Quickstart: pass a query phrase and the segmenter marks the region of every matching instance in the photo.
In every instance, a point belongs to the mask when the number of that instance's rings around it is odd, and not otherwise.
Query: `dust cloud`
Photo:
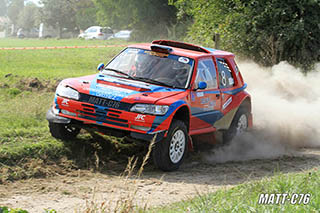
[[[212,163],[216,162],[220,163],[230,161],[241,161],[255,159],[271,159],[286,155],[296,154],[299,148],[309,148],[320,147],[320,64],[316,64],[315,69],[311,72],[305,75],[298,69],[290,65],[286,62],[282,62],[270,68],[263,68],[252,62],[248,61],[237,62],[244,78],[248,85],[247,91],[252,95],[252,107],[254,128],[241,136],[234,139],[231,144],[217,149],[212,150],[210,154],[205,154],[205,160]]]

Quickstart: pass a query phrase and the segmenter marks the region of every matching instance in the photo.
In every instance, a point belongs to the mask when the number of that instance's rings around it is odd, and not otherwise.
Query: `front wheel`
[[[49,126],[50,132],[52,136],[58,139],[64,140],[68,140],[73,139],[79,134],[80,130],[81,129],[73,126],[72,126],[69,124],[55,123],[49,122]]]
[[[234,137],[240,135],[247,130],[248,126],[248,122],[249,112],[246,107],[240,107],[235,116],[228,130],[223,133],[223,143],[226,144],[230,143]]]
[[[156,143],[153,152],[153,161],[157,167],[164,171],[172,171],[177,170],[182,163],[185,157],[187,149],[187,145],[188,137],[187,129],[185,123],[179,120],[173,120],[167,136],[165,139]]]

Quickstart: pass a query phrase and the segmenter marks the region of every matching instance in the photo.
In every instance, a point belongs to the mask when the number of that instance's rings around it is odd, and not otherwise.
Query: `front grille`
[[[89,120],[93,120],[99,122],[107,123],[110,124],[124,127],[128,127],[128,120],[123,119],[119,118],[122,113],[121,111],[118,111],[107,108],[104,109],[99,107],[86,104],[82,104],[82,110],[78,110],[77,112],[79,113],[79,117],[84,118]]]
[[[132,105],[132,104],[127,103],[113,100],[99,97],[86,94],[80,93],[80,97],[79,101],[88,103],[104,107],[113,108],[111,109],[116,109],[120,110],[129,111]]]

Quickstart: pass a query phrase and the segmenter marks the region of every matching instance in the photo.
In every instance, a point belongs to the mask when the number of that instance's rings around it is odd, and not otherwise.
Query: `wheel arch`
[[[250,124],[252,123],[251,120],[252,120],[251,111],[251,100],[250,95],[246,94],[242,95],[244,96],[241,96],[240,100],[236,106],[222,117],[222,118],[214,123],[214,127],[218,130],[225,130],[229,129],[230,126],[240,108],[247,108],[247,109],[249,113]]]
[[[251,97],[250,96],[246,96],[242,101],[240,105],[239,104],[239,108],[242,107],[243,107],[247,108],[250,113],[251,113],[252,108],[251,101]]]
[[[187,105],[183,105],[177,109],[172,119],[180,120],[185,123],[186,127],[187,127],[187,131],[189,132],[190,122],[190,110],[188,106]]]
[[[249,115],[248,120],[248,127],[251,128],[253,127],[253,122],[252,107],[251,98],[249,95],[245,97],[241,103],[239,107],[239,108],[242,107],[246,108],[247,109],[249,114],[248,117]]]

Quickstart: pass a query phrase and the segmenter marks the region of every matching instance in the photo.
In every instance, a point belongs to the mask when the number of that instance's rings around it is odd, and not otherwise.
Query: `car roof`
[[[87,29],[96,28],[103,28],[100,26],[90,26],[92,27],[88,27]]]
[[[151,50],[151,46],[153,45],[162,46],[169,47],[172,49],[172,53],[171,51],[170,54],[179,55],[192,58],[199,58],[207,56],[226,57],[234,57],[233,53],[221,50],[217,50],[212,48],[203,47],[195,45],[182,42],[179,42],[167,40],[157,40],[150,43],[142,43],[130,45],[129,47],[133,47],[138,48]]]

